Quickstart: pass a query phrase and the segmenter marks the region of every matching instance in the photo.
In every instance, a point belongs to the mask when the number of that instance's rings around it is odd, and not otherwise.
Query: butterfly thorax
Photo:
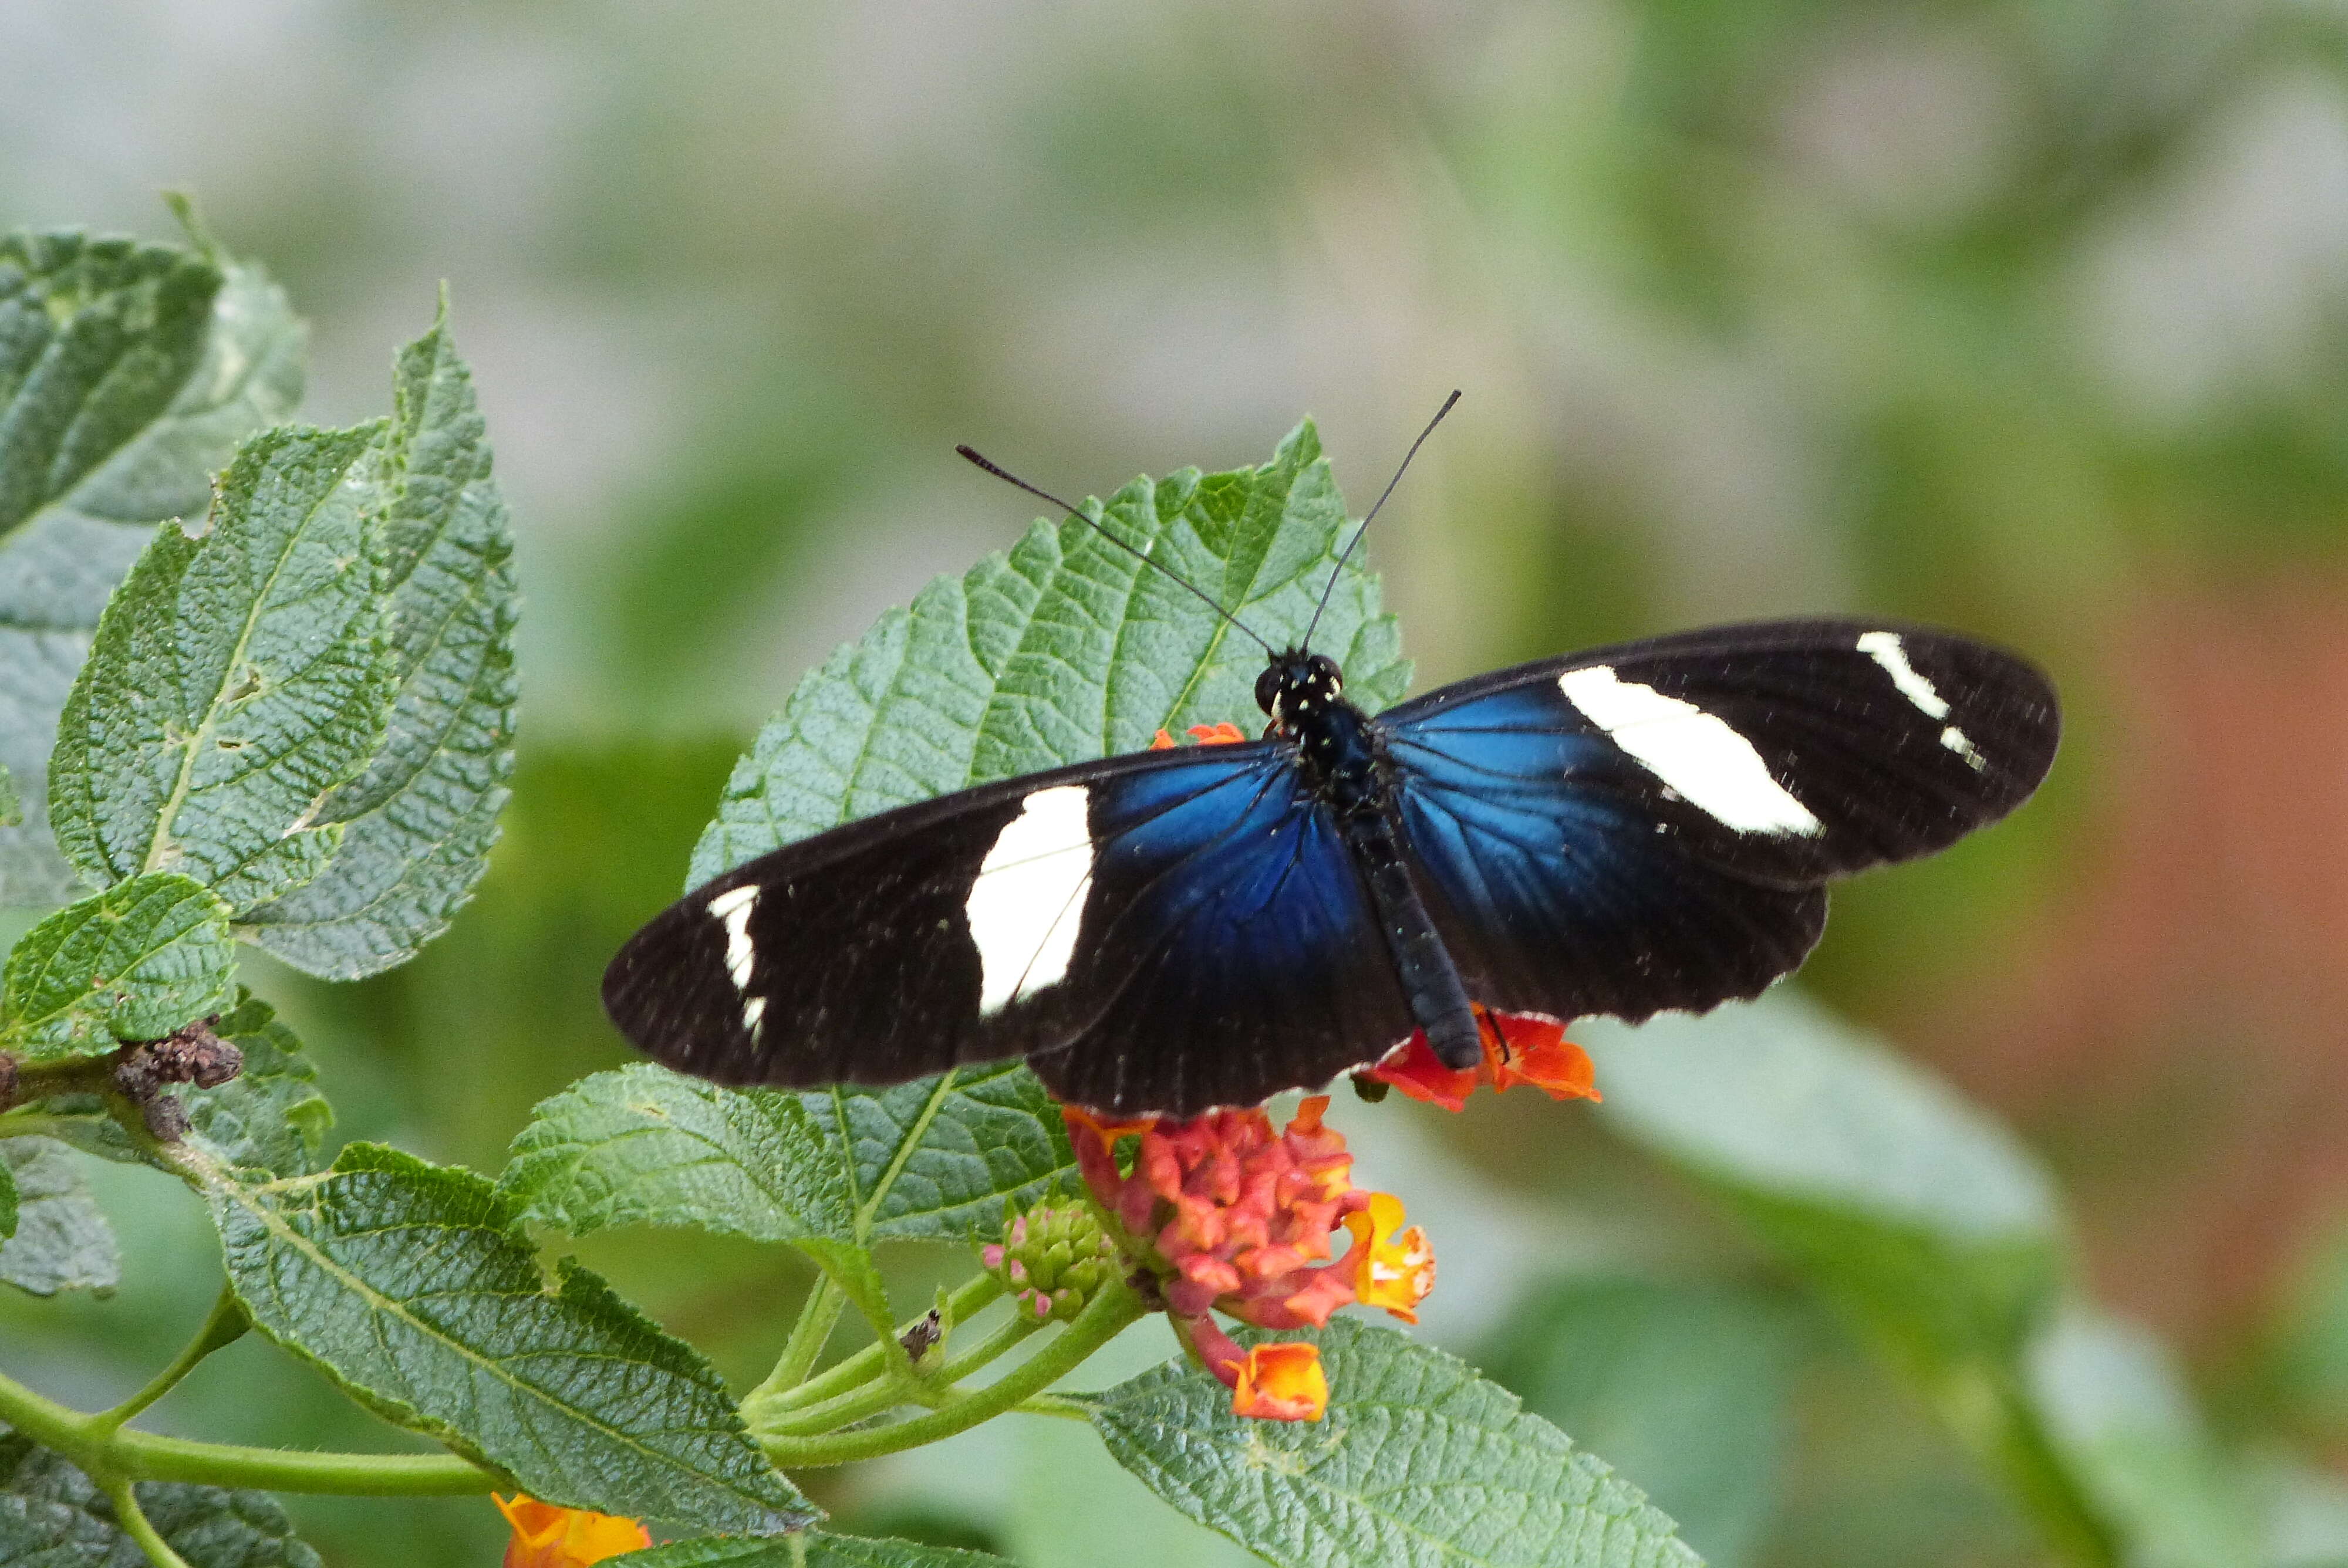
[[[1341,676],[1334,662],[1325,656],[1290,650],[1276,656],[1258,681],[1256,697],[1280,736],[1298,743],[1300,761],[1315,795],[1333,807],[1341,818],[1382,812],[1389,794],[1375,732],[1367,716],[1343,695]]]

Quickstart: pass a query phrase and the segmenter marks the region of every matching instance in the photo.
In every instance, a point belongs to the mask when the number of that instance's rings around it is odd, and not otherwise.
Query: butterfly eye
[[[1261,710],[1276,718],[1275,702],[1282,685],[1281,670],[1276,666],[1267,666],[1258,676],[1255,686],[1255,699]]]
[[[1311,656],[1307,667],[1307,677],[1310,683],[1317,689],[1324,690],[1327,694],[1334,695],[1341,690],[1342,682],[1339,669],[1333,660],[1324,655],[1315,654]]]

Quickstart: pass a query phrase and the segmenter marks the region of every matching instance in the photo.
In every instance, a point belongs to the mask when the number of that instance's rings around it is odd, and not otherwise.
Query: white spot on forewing
[[[745,999],[742,1011],[744,1025],[755,1043],[762,1033],[763,1017],[767,1006],[767,999],[763,997],[751,997]]]
[[[746,990],[750,983],[756,957],[747,927],[761,890],[757,885],[744,885],[713,897],[706,907],[708,913],[723,924],[726,937],[726,962],[729,975],[737,990]]]
[[[1856,648],[1871,658],[1889,673],[1898,690],[1930,718],[1945,719],[1951,712],[1950,705],[1938,692],[1933,684],[1911,666],[1898,634],[1879,630],[1863,634],[1857,639]]]
[[[1956,753],[1977,772],[1985,767],[1985,759],[1962,730],[1958,726],[1951,725],[1944,728],[1941,735],[1941,744]]]
[[[1739,831],[1815,836],[1824,825],[1776,781],[1754,746],[1725,721],[1688,702],[1618,678],[1611,667],[1596,666],[1564,672],[1557,683],[1569,701],[1664,784],[1725,825]]]
[[[1001,831],[973,881],[965,904],[966,920],[982,965],[981,1014],[993,1015],[1014,1000],[1063,980],[1074,955],[1094,863],[1086,787],[1062,784],[1028,794],[1020,814]]]

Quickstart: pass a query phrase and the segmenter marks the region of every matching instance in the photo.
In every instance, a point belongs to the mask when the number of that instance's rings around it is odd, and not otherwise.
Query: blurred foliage
[[[2065,755],[2028,812],[1941,859],[1851,885],[1806,983],[1919,1050],[2014,1122],[2075,1195],[2082,1275],[2103,1298],[2178,1333],[2221,1443],[2254,1468],[2275,1563],[2337,1563],[2333,1484],[2306,1467],[2348,1454],[2348,1257],[2324,1241],[2345,1204],[2348,781],[2333,778],[2348,712],[2348,17],[2298,1],[1570,0],[1562,5],[943,8],[562,7],[22,0],[0,10],[0,226],[94,220],[154,231],[156,187],[191,183],[235,251],[264,258],[315,326],[311,415],[330,423],[376,407],[388,332],[454,278],[520,543],[523,711],[513,807],[479,898],[418,961],[354,988],[258,980],[311,1041],[348,1134],[494,1170],[532,1102],[625,1055],[593,1000],[604,958],[675,890],[733,756],[803,669],[931,577],[1014,539],[1030,509],[951,459],[965,439],[1052,487],[1107,493],[1133,473],[1250,460],[1309,407],[1357,505],[1444,389],[1469,391],[1372,543],[1422,680],[1708,619],[1841,607],[1942,620],[2009,641],[2049,665],[2068,703]],[[1936,1420],[1677,1173],[1572,1110],[1505,1102],[1437,1129],[1483,1205],[1582,1239],[1556,1263],[1507,1226],[1434,1237],[1449,1278],[1500,1279],[1515,1307],[1467,1332],[1535,1408],[1625,1467],[1724,1563],[2031,1564],[2029,1528]],[[211,1286],[201,1216],[141,1172],[96,1174],[126,1256],[115,1298],[0,1299],[11,1369],[85,1405],[122,1395],[202,1317]],[[736,1380],[763,1371],[807,1275],[787,1256],[695,1236],[614,1233],[577,1249]],[[1035,1446],[985,1450],[937,1502],[884,1472],[819,1478],[850,1527],[995,1544],[1034,1563],[1092,1561],[1004,1501],[1021,1477],[1076,1473]],[[236,1345],[156,1412],[163,1430],[355,1447],[396,1440],[266,1348]],[[503,1532],[480,1503],[294,1502],[303,1532],[336,1563],[483,1563]],[[2179,889],[2125,873],[2175,859],[2230,881]],[[2314,630],[2276,652],[2268,635],[2286,612]]]

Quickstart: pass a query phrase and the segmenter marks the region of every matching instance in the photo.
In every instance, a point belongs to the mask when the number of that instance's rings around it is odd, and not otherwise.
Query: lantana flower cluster
[[[1216,1310],[1267,1330],[1319,1327],[1339,1307],[1359,1300],[1410,1321],[1434,1282],[1434,1255],[1420,1227],[1406,1226],[1400,1200],[1354,1187],[1344,1136],[1323,1122],[1328,1098],[1307,1098],[1282,1132],[1259,1109],[1216,1111],[1189,1121],[1104,1121],[1079,1107],[1063,1107],[1080,1171],[1095,1200],[1122,1237],[1125,1251],[1156,1276],[1179,1337],[1233,1392],[1238,1414],[1291,1419],[1319,1419],[1327,1393],[1313,1347],[1262,1345],[1244,1353],[1215,1322]],[[1344,1255],[1332,1259],[1332,1235],[1342,1227],[1354,1238]]]

